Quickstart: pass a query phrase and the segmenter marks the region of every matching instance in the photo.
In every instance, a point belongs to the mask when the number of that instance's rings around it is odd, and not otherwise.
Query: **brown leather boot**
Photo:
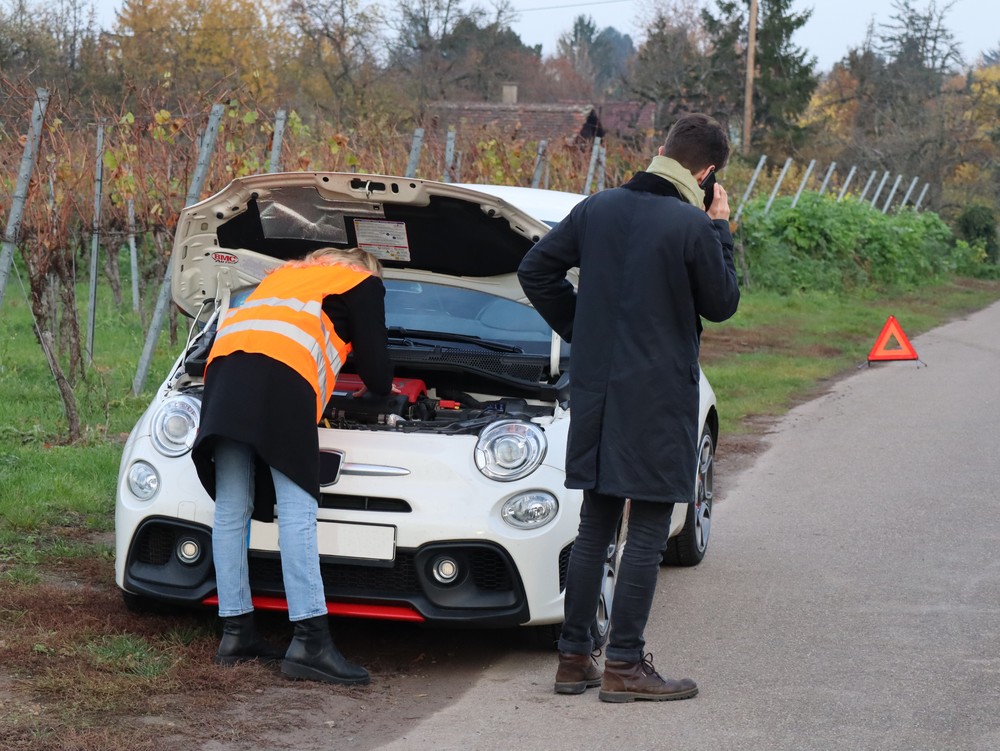
[[[556,675],[554,689],[556,693],[565,694],[581,694],[588,688],[601,686],[602,674],[593,654],[574,654],[559,652],[559,663]]]
[[[676,680],[662,678],[653,667],[651,654],[647,654],[639,662],[606,661],[599,699],[605,702],[624,703],[636,700],[665,701],[691,698],[697,695],[698,687],[694,681],[688,678]]]

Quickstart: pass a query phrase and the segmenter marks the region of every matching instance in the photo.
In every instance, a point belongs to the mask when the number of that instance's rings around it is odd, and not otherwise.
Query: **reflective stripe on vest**
[[[352,346],[338,337],[331,321],[322,308],[322,301],[327,295],[344,293],[371,275],[367,272],[340,265],[311,264],[282,267],[268,275],[240,307],[229,310],[216,336],[208,361],[239,351],[266,355],[289,366],[303,377],[317,394],[317,423],[332,393],[337,376]]]

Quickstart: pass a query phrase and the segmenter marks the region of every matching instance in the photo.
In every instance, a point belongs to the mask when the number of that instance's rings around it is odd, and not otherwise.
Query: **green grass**
[[[57,530],[68,528],[93,532],[109,531],[113,526],[115,485],[124,439],[149,402],[182,345],[172,344],[166,327],[160,337],[146,386],[142,394],[133,397],[131,388],[146,335],[138,314],[133,313],[128,302],[122,311],[116,308],[107,289],[99,289],[92,364],[81,374],[71,374],[82,431],[81,441],[67,445],[68,423],[60,394],[32,327],[31,311],[19,284],[11,283],[7,287],[0,318],[0,536],[0,580],[32,581],[31,568],[44,559],[65,557]],[[86,286],[78,288],[80,327],[86,337]],[[67,369],[68,353],[59,352],[59,362]],[[186,336],[186,322],[182,318],[178,337]]]

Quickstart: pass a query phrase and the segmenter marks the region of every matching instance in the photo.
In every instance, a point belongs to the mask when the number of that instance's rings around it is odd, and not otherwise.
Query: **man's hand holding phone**
[[[711,219],[716,220],[720,219],[728,221],[730,216],[730,209],[728,201],[728,195],[724,188],[717,182],[714,169],[702,181],[699,185],[706,192],[704,201],[705,209]]]

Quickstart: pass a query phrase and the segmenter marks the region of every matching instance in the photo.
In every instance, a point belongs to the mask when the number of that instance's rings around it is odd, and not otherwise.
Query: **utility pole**
[[[750,0],[750,7],[747,54],[743,127],[742,150],[743,155],[749,155],[751,141],[751,130],[753,111],[753,88],[755,72],[755,57],[757,14],[757,0]]]

